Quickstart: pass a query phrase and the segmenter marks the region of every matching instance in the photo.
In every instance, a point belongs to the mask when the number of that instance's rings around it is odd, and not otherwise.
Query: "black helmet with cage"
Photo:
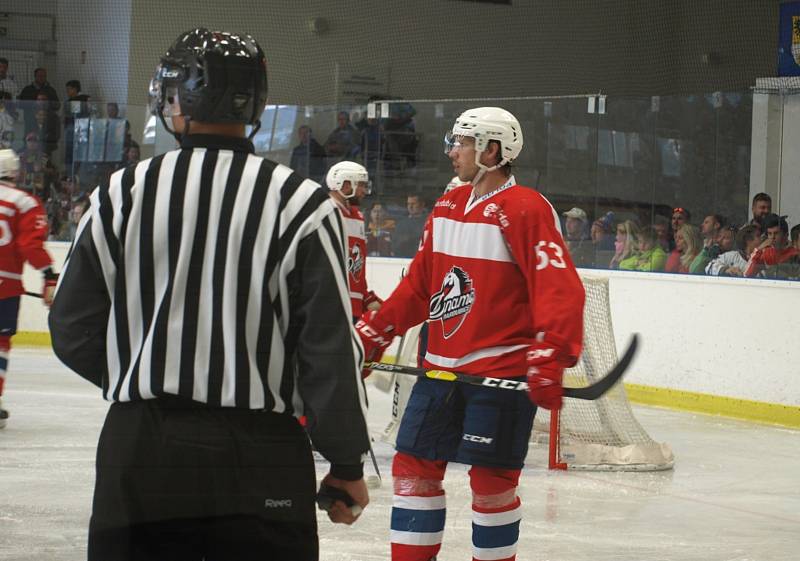
[[[184,117],[186,124],[183,133],[187,132],[190,120],[211,123],[245,124],[253,126],[252,137],[260,126],[260,118],[267,101],[267,79],[266,60],[263,50],[251,36],[219,31],[211,31],[205,28],[197,28],[180,35],[162,57],[150,85],[150,105],[152,112],[160,118],[167,130],[179,137],[167,124],[166,118],[179,115]]]

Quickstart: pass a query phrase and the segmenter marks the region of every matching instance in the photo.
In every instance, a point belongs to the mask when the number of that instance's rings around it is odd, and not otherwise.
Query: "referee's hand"
[[[327,474],[320,485],[326,485],[346,492],[352,498],[354,505],[348,506],[340,500],[334,501],[327,513],[330,520],[335,523],[351,524],[356,521],[366,507],[369,502],[368,490],[363,478],[355,481],[348,481],[339,479]]]

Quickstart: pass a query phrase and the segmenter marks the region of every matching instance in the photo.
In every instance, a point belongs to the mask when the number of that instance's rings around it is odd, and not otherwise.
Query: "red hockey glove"
[[[43,271],[44,279],[42,294],[43,303],[49,308],[52,304],[59,275],[53,272],[49,267]]]
[[[384,301],[379,297],[372,291],[368,291],[363,301],[363,305],[365,310],[373,311],[377,311]]]
[[[381,357],[386,348],[390,345],[393,339],[394,326],[388,324],[384,321],[377,317],[377,311],[369,311],[364,313],[355,325],[356,330],[363,344],[365,352],[364,359],[367,363],[380,360]],[[361,373],[365,378],[372,372],[365,368]]]
[[[536,342],[530,346],[526,356],[528,366],[527,375],[527,381],[529,385],[529,398],[537,406],[548,409],[558,409],[562,408],[563,389],[562,384],[563,372],[568,363],[559,357],[560,352],[554,345],[543,342]]]

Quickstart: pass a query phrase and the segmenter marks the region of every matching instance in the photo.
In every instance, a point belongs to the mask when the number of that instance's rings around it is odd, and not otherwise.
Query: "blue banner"
[[[780,5],[779,48],[778,67],[778,76],[796,76],[800,75],[800,1],[784,3]]]

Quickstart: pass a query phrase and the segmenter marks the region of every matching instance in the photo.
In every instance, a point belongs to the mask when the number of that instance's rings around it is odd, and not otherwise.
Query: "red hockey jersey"
[[[584,289],[563,241],[556,212],[547,200],[535,190],[517,185],[513,177],[496,191],[476,198],[471,185],[458,187],[442,196],[436,203],[423,232],[419,250],[412,262],[408,273],[378,313],[381,319],[395,326],[399,333],[427,319],[431,322],[425,361],[425,367],[501,377],[521,376],[526,372],[526,351],[537,336],[554,345],[565,359],[574,364],[582,350]]]
[[[26,261],[35,268],[41,270],[51,266],[52,260],[43,245],[47,239],[49,228],[46,214],[41,203],[36,197],[25,192],[8,183],[0,182],[0,299],[13,297],[23,293],[22,278],[23,266]]]
[[[335,200],[343,218],[345,234],[347,238],[347,274],[353,317],[360,317],[364,309],[364,300],[367,295],[366,266],[366,239],[364,217],[358,207],[344,205]]]

